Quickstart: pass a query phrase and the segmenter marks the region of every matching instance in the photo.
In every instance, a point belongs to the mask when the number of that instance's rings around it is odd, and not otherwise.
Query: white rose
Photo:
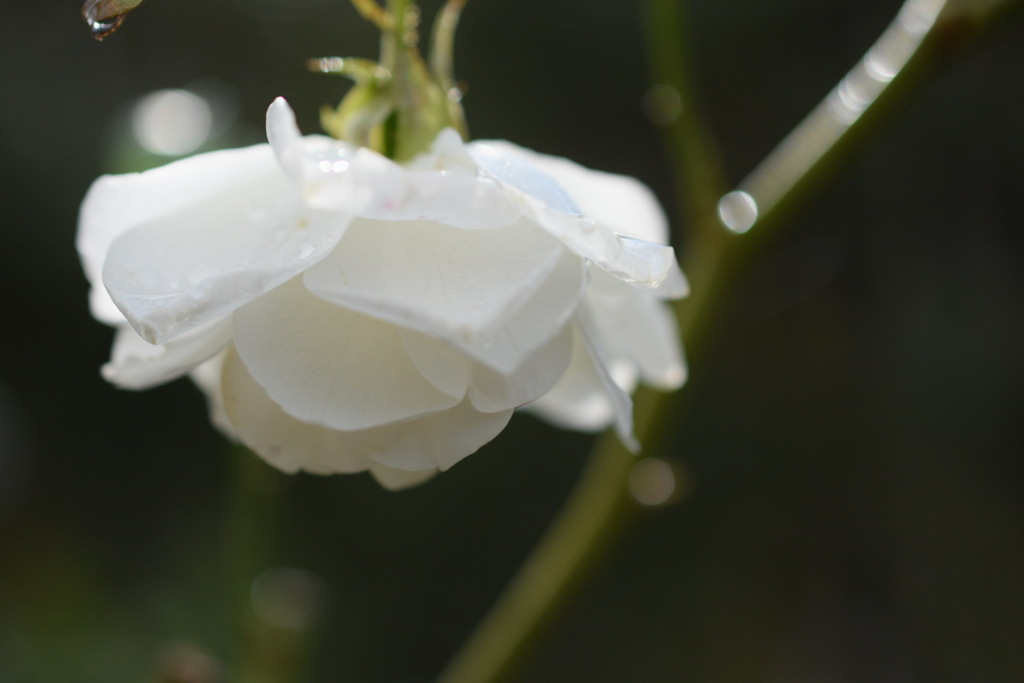
[[[208,395],[215,424],[280,469],[324,473],[368,471],[391,489],[417,483],[474,452],[503,429],[515,409],[524,405],[562,426],[594,431],[613,423],[624,442],[635,449],[629,395],[638,380],[665,389],[677,388],[686,377],[673,318],[663,299],[686,295],[686,283],[668,246],[664,216],[649,190],[634,179],[597,172],[503,142],[482,141],[464,144],[454,130],[441,131],[429,152],[400,165],[368,149],[320,136],[301,137],[289,106],[279,98],[267,111],[268,144],[200,155],[143,173],[100,177],[83,202],[77,244],[92,288],[91,305],[96,318],[119,328],[103,377],[120,387],[143,390],[189,373]]]

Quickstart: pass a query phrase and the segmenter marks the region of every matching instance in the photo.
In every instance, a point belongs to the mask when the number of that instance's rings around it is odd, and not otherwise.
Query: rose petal
[[[558,263],[564,249],[550,236],[528,224],[487,231],[467,231],[427,221],[387,222],[356,219],[334,252],[303,275],[305,287],[321,298],[401,326],[448,338],[472,338],[519,307],[541,286]]]
[[[239,440],[237,434],[225,408],[222,390],[222,374],[224,362],[228,350],[234,348],[230,345],[216,355],[197,366],[190,373],[190,377],[207,398],[209,415],[212,423],[226,436],[235,441]]]
[[[592,170],[564,158],[542,154],[507,142],[499,141],[477,141],[469,145],[472,155],[479,160],[478,151],[482,147],[492,155],[508,159],[517,159],[520,164],[529,164],[561,189],[578,212],[605,225],[618,234],[664,245],[668,243],[668,222],[654,194],[648,187],[633,177]],[[557,205],[549,197],[513,180],[505,180],[516,187],[545,201],[557,211]]]
[[[591,358],[602,388],[609,399],[614,410],[614,428],[619,439],[628,450],[635,453],[639,451],[640,445],[633,433],[632,400],[629,393],[615,381],[609,371],[610,363],[594,324],[589,307],[585,305],[579,309],[576,317],[577,325],[576,329],[581,334],[582,340]]]
[[[327,302],[312,295],[295,279],[239,309],[234,315],[235,343],[239,355],[255,379],[286,412],[301,421],[343,430],[355,430],[418,417],[449,408],[460,401],[438,390],[420,374],[404,349],[397,330],[394,326]]]
[[[626,359],[637,367],[644,382],[659,389],[670,390],[678,388],[685,382],[687,371],[682,354],[676,321],[669,307],[663,302],[651,296],[648,292],[631,287],[601,271],[593,273],[587,296],[596,331],[609,357],[613,359]]]
[[[377,463],[392,468],[422,471],[426,465],[445,471],[496,437],[505,427],[513,414],[513,410],[485,413],[475,410],[467,399],[452,408],[420,419],[394,424],[366,431],[366,440],[359,444],[367,449],[367,456]]]
[[[604,389],[591,356],[580,333],[573,331],[571,359],[567,368],[552,388],[539,398],[525,407],[528,412],[533,412],[558,427],[588,432],[594,432],[606,428],[614,420],[614,408]]]
[[[679,298],[688,294],[688,285],[678,265],[672,248],[655,243],[617,235],[608,228],[591,219],[577,217],[555,211],[533,197],[524,196],[521,201],[525,214],[538,225],[554,236],[574,252],[623,281],[649,290],[664,298]]]
[[[570,366],[553,389],[526,408],[558,426],[586,431],[595,431],[613,424],[617,435],[625,447],[633,452],[639,451],[639,444],[632,432],[632,401],[628,393],[612,376],[608,359],[597,335],[589,312],[582,306],[576,317],[573,354]],[[628,385],[629,376],[619,380]]]
[[[348,216],[307,210],[282,174],[275,170],[236,186],[222,189],[218,196],[182,208],[173,214],[140,225],[112,242],[104,267],[103,280],[114,301],[143,338],[159,343],[228,313],[268,291],[315,263],[332,249],[346,228]]]
[[[569,161],[541,155],[504,141],[480,141],[469,144],[470,153],[478,162],[481,172],[522,193],[517,203],[525,216],[534,221],[577,253],[619,278],[641,287],[650,288],[667,298],[678,298],[687,294],[687,286],[672,249],[664,246],[667,235],[666,221],[652,193],[636,179],[588,170]]]
[[[554,179],[543,171],[533,162],[538,155],[529,156],[524,149],[503,141],[476,141],[467,145],[467,150],[482,172],[507,185],[538,199],[555,211],[577,216],[582,214],[580,209],[563,187]]]
[[[417,369],[428,381],[441,391],[460,400],[466,395],[475,362],[457,347],[443,340],[409,330],[403,330],[400,335],[404,348]]]
[[[224,358],[221,381],[221,389],[225,410],[240,441],[275,467],[290,473],[302,470],[317,473],[352,473],[366,470],[370,464],[365,455],[347,447],[345,434],[302,422],[286,414],[281,407],[269,398],[264,390],[252,377],[234,349],[230,349]]]
[[[514,373],[507,375],[499,373],[481,364],[474,364],[468,394],[474,408],[483,412],[492,412],[517,408],[535,400],[549,391],[569,366],[572,350],[572,329],[567,325],[560,334],[528,357]]]
[[[208,153],[179,161],[141,173],[102,176],[92,184],[82,204],[76,241],[86,275],[93,287],[90,299],[93,315],[105,323],[118,324],[124,321],[124,316],[117,310],[106,291],[100,284],[103,265],[110,246],[117,238],[134,227],[172,215],[193,204],[208,201],[223,192],[274,170],[276,165],[270,146],[263,144],[246,148]]]
[[[564,251],[558,264],[525,303],[506,317],[472,335],[451,334],[451,330],[436,330],[437,335],[454,345],[472,358],[505,375],[513,374],[532,352],[559,334],[571,318],[582,298],[587,279],[583,263],[572,254]],[[415,343],[418,332],[402,329],[403,338],[409,338],[409,344]]]
[[[371,219],[404,221],[421,219],[436,221],[464,229],[491,229],[511,224],[520,217],[520,211],[501,185],[487,178],[478,178],[464,156],[452,148],[452,137],[441,131],[432,150],[409,167],[404,167],[367,148],[355,148],[347,143],[320,136],[301,136],[295,122],[294,115],[284,100],[279,98],[269,107],[267,119],[268,138],[282,167],[300,189],[307,204],[312,208],[350,213]]]
[[[231,340],[231,326],[229,318],[222,318],[190,331],[162,345],[153,345],[141,338],[130,326],[124,325],[117,330],[110,361],[104,365],[101,372],[105,379],[121,388],[138,390],[150,388],[165,383],[182,376],[223,349]]]
[[[415,486],[426,481],[436,475],[438,470],[434,468],[422,471],[406,471],[386,467],[377,463],[372,463],[369,469],[374,478],[386,489],[395,491]]]
[[[286,471],[304,470],[317,473],[352,472],[370,468],[378,478],[392,485],[409,485],[426,477],[436,469],[447,469],[495,437],[506,425],[513,411],[483,414],[476,411],[465,401],[450,409],[422,418],[364,430],[336,431],[297,420],[284,412],[252,377],[236,353],[229,352],[224,364],[223,391],[227,410],[242,442],[270,462]],[[410,473],[404,476],[394,470]]]
[[[438,133],[429,150],[404,163],[405,168],[416,171],[441,170],[459,170],[472,175],[476,175],[477,165],[470,153],[469,149],[458,132],[452,128],[446,128]]]

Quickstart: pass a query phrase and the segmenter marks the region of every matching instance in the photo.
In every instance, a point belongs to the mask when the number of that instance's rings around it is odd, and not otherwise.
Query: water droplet
[[[344,71],[344,67],[345,59],[338,57],[324,57],[322,58],[314,58],[307,60],[306,65],[308,70],[324,73],[340,73]]]
[[[313,255],[316,250],[314,246],[310,244],[305,244],[300,247],[297,256],[298,260],[303,260],[308,258]]]
[[[341,173],[347,170],[349,166],[349,162],[345,160],[329,161],[331,160],[323,160],[318,163],[318,169],[324,173]]]
[[[99,20],[87,21],[93,37],[97,40],[101,41],[120,27],[124,20],[126,15],[122,14],[107,20]]]
[[[718,205],[718,212],[721,220],[727,228],[736,233],[744,233],[752,227],[758,218],[759,212],[758,205],[752,196],[746,192],[739,190],[728,193],[721,198]]]
[[[101,41],[120,27],[127,13],[139,5],[144,0],[86,0],[82,8],[82,15],[90,29],[94,38]]]

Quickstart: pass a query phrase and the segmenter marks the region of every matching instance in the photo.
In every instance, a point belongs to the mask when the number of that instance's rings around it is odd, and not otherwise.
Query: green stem
[[[679,0],[649,0],[645,3],[651,77],[657,90],[667,89],[664,95],[677,98],[676,111],[667,112],[666,118],[656,121],[664,126],[666,146],[673,164],[681,195],[680,224],[687,227],[687,248],[693,248],[716,242],[721,233],[719,224],[713,220],[716,204],[728,185],[719,146],[712,132],[702,104],[701,87],[691,45],[690,16],[688,4]]]
[[[554,608],[567,598],[566,587],[573,584],[622,521],[622,509],[625,502],[622,485],[635,459],[615,438],[604,435],[569,501],[485,620],[465,644],[462,653],[437,679],[444,683],[479,683],[498,680],[522,654],[538,633],[538,627],[552,615]]]
[[[928,11],[937,9],[934,0],[908,0],[900,17],[831,96],[739,187],[761,210],[750,223],[760,225],[758,233],[770,232],[812,195],[810,191],[830,171],[849,158],[900,100],[897,96],[951,53],[950,48],[963,46],[995,24],[1005,11],[1021,7],[1023,0],[954,0],[957,12],[942,3],[928,22],[915,24],[920,35],[910,43],[899,32],[915,28],[914,19],[929,19]],[[599,440],[579,482],[561,512],[488,615],[438,681],[442,683],[491,683],[509,677],[510,670],[600,554],[624,528],[635,508],[626,497],[626,483],[634,458],[608,433]],[[691,359],[698,354],[713,327],[720,300],[737,270],[763,241],[729,234],[721,229],[715,206],[722,175],[717,150],[696,104],[693,70],[680,42],[679,23],[685,15],[675,0],[650,0],[650,24],[654,70],[659,81],[675,88],[683,102],[679,120],[667,129],[685,205],[684,214],[691,217],[694,245],[688,250],[686,263],[694,295],[678,306],[680,330]],[[642,390],[635,398],[635,432],[651,453],[657,451],[680,418],[679,400],[686,392],[665,396]],[[858,115],[837,128],[820,123],[835,110],[834,100],[872,69],[878,71],[877,57],[889,49],[891,74],[884,83],[854,92]],[[716,209],[727,210],[729,200],[744,197],[731,192]]]
[[[549,621],[605,547],[611,544],[639,509],[627,492],[628,476],[637,460],[612,434],[605,434],[597,443],[581,478],[557,517],[490,612],[439,679],[438,683],[486,683],[503,679]],[[686,34],[685,13],[676,14],[674,0],[650,0],[649,17],[653,43],[652,58],[657,81],[675,89],[682,102],[682,112],[667,130],[682,181],[687,216],[711,216],[724,184],[717,144],[711,135],[698,102],[696,80],[690,56],[673,37]],[[660,440],[668,434],[663,413],[671,403],[655,392],[643,388],[634,398],[634,431],[649,452],[659,452]],[[703,263],[717,263],[723,233],[717,225],[701,219],[700,255]],[[693,297],[686,317],[681,320],[684,343],[690,343],[698,311],[706,310],[706,296]],[[696,294],[712,290],[702,284],[715,270],[700,267],[694,261],[690,278]]]
[[[447,0],[434,22],[431,40],[430,67],[435,81],[440,87],[444,96],[448,101],[448,112],[454,126],[465,140],[469,140],[468,129],[460,103],[461,95],[454,81],[453,67],[454,38],[460,15],[468,0]]]
[[[282,529],[284,500],[282,494],[285,476],[265,463],[243,446],[234,446],[231,450],[231,486],[227,503],[225,536],[226,566],[233,618],[233,653],[230,671],[230,680],[237,683],[297,683],[302,679],[307,663],[310,634],[308,629],[284,628],[261,619],[254,610],[251,594],[253,583],[263,572],[276,566]]]
[[[759,232],[770,231],[771,225],[787,222],[795,211],[804,205],[817,189],[865,145],[883,123],[891,120],[893,111],[929,75],[956,53],[973,44],[1008,13],[1021,7],[1021,0],[906,0],[896,17],[866,54],[829,94],[764,160],[736,189],[723,197],[719,205],[719,217],[734,232],[745,233],[757,224]]]

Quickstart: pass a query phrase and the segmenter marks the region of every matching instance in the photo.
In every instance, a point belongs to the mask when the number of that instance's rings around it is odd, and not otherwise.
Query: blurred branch
[[[713,220],[715,205],[728,185],[718,144],[708,123],[701,96],[699,79],[693,56],[688,4],[683,0],[649,0],[645,2],[650,69],[654,84],[645,97],[646,110],[651,119],[663,127],[670,156],[675,168],[682,197],[681,224],[688,227],[687,249],[698,248],[706,241],[715,239],[720,232],[719,225]]]
[[[449,666],[438,678],[438,683],[484,683],[504,679],[539,634],[541,628],[568,597],[567,587],[574,585],[625,521],[624,510],[636,507],[626,497],[623,485],[635,460],[613,435],[605,434],[599,442],[579,482],[555,521],[521,567],[496,604]]]
[[[696,95],[696,78],[684,31],[686,12],[678,0],[650,0],[648,14],[654,79],[678,94],[679,116],[665,123],[692,238],[688,243],[686,265],[694,295],[677,308],[683,341],[691,354],[712,328],[719,298],[738,266],[741,244],[745,256],[762,241],[730,235],[720,227],[722,222],[737,234],[759,225],[759,234],[780,223],[841,163],[846,161],[888,115],[901,94],[954,53],[979,38],[1024,0],[908,0],[891,26],[818,108],[734,191],[718,200],[723,184],[722,164]],[[600,554],[624,528],[636,510],[625,490],[634,458],[608,433],[597,444],[576,488],[554,522],[491,611],[440,678],[439,683],[488,683],[504,679]],[[669,396],[642,389],[635,400],[636,435],[656,454],[679,420],[678,404],[686,390]]]
[[[627,492],[628,477],[638,459],[608,432],[596,444],[581,478],[557,517],[490,612],[438,679],[439,683],[484,683],[504,679],[515,665],[593,563],[640,509]],[[713,264],[716,260],[708,257],[725,236],[713,217],[717,201],[726,187],[718,147],[707,125],[698,93],[697,79],[689,49],[687,13],[678,0],[649,0],[647,16],[652,44],[652,70],[658,87],[667,88],[677,100],[678,110],[665,127],[684,194],[684,212],[691,229],[691,269],[709,273],[714,270],[700,268],[698,263]],[[634,428],[649,453],[661,451],[658,441],[668,430],[655,434],[655,426],[670,424],[660,417],[666,403],[655,391],[640,390],[634,400]]]
[[[723,197],[718,208],[719,217],[730,230],[742,234],[757,225],[761,231],[786,220],[840,166],[874,134],[881,123],[890,119],[893,107],[927,75],[985,34],[1011,11],[1021,8],[1021,0],[907,0],[894,20],[857,64],[824,99],[736,189]]]

